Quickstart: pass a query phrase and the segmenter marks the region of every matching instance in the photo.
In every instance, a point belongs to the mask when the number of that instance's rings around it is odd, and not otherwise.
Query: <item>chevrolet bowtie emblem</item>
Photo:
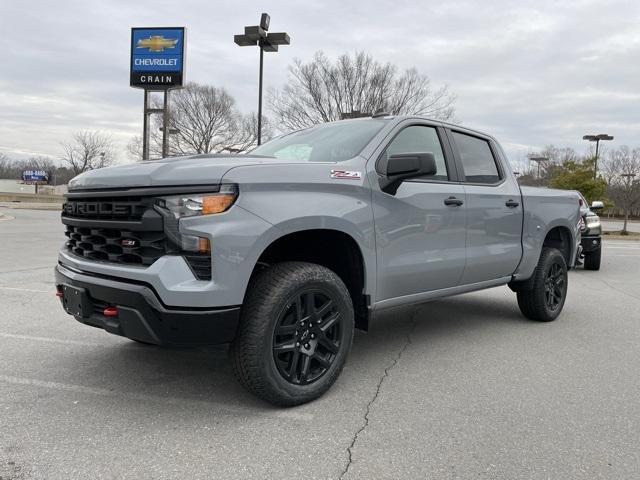
[[[167,39],[160,35],[150,36],[148,39],[139,39],[137,43],[136,48],[148,48],[150,52],[162,52],[166,49],[175,48],[175,47],[179,39]]]

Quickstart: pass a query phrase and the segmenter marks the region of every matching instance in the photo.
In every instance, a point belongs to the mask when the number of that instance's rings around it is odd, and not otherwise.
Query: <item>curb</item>
[[[603,241],[610,240],[635,241],[637,242],[640,241],[640,235],[603,235],[602,237]]]
[[[58,203],[32,203],[22,202],[20,203],[0,203],[0,207],[9,209],[13,209],[18,210],[18,209],[37,210],[43,210],[62,211],[62,204]]]

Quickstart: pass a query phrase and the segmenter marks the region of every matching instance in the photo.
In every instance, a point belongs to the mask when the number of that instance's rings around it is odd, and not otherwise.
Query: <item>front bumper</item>
[[[601,248],[601,236],[597,235],[598,236],[582,236],[581,241],[582,253],[588,253],[597,250]]]
[[[72,270],[98,276],[104,276],[147,285],[155,292],[159,300],[170,308],[179,308],[185,305],[193,307],[213,309],[242,304],[247,287],[257,261],[264,250],[276,239],[283,235],[280,230],[238,205],[234,205],[231,209],[221,214],[184,218],[180,220],[180,232],[186,235],[208,238],[212,245],[212,277],[210,281],[198,280],[190,267],[181,255],[164,255],[149,266],[126,264],[92,260],[72,254],[64,247],[59,251],[58,262]]]
[[[235,337],[240,311],[240,306],[208,308],[178,307],[164,305],[151,286],[140,282],[129,282],[71,269],[59,264],[55,269],[55,278],[58,291],[72,290],[82,295],[82,308],[71,313],[79,322],[106,330],[111,333],[147,343],[162,345],[200,345],[226,343],[231,341]],[[108,317],[103,314],[106,307],[116,307],[119,314],[115,317]]]

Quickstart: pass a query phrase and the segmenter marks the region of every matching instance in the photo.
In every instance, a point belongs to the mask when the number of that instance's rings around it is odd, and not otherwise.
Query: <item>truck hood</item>
[[[69,182],[69,191],[91,189],[124,188],[139,187],[218,184],[226,172],[235,167],[242,166],[256,165],[266,163],[286,163],[271,157],[252,155],[243,155],[223,154],[217,155],[207,154],[134,163],[89,171],[79,175]]]

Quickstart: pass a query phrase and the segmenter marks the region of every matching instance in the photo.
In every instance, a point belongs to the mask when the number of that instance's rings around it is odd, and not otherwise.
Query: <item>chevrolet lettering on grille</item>
[[[135,216],[142,213],[142,206],[134,204],[122,202],[98,202],[76,201],[71,201],[64,204],[63,210],[67,215],[74,216]]]

